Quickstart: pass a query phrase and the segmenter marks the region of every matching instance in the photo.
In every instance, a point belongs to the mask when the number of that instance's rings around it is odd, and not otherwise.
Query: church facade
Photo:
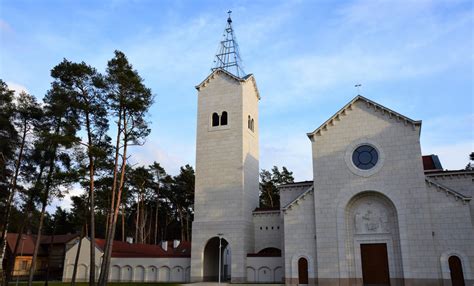
[[[474,193],[474,171],[443,171],[437,155],[422,157],[420,143],[421,121],[413,120],[360,95],[352,100],[314,131],[307,134],[312,148],[313,174],[314,180],[280,186],[280,210],[267,210],[258,208],[259,144],[258,104],[260,97],[254,76],[232,72],[237,58],[230,17],[226,31],[229,36],[221,43],[223,55],[235,55],[226,61],[216,57],[217,66],[198,87],[198,107],[196,161],[196,189],[191,262],[191,281],[217,281],[220,272],[221,279],[233,282],[273,282],[289,284],[350,285],[376,284],[391,285],[471,285],[474,281],[474,208],[471,198]],[[423,161],[430,161],[433,166],[424,166]],[[226,264],[230,255],[231,264]]]
[[[471,199],[474,194],[474,170],[445,171],[436,155],[422,156],[420,143],[421,121],[414,120],[360,95],[350,101],[319,127],[307,134],[308,146],[312,148],[313,180],[280,186],[280,209],[259,209],[259,93],[255,77],[244,73],[240,67],[238,51],[229,17],[220,51],[216,58],[216,66],[208,77],[197,86],[198,96],[196,159],[195,211],[191,244],[177,242],[160,246],[139,246],[120,243],[114,246],[110,281],[191,282],[219,281],[237,283],[276,283],[290,285],[363,285],[368,284],[391,285],[474,285],[474,204]],[[69,281],[77,247],[73,247],[66,257],[64,279]],[[88,277],[88,254],[86,246],[80,257],[84,280]],[[98,267],[101,253],[99,248],[97,262]]]

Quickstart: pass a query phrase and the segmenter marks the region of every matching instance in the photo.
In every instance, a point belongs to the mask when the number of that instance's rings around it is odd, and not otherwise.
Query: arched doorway
[[[362,277],[363,284],[368,284],[389,285],[391,279],[403,278],[403,272],[397,211],[395,206],[390,199],[383,194],[373,191],[367,191],[355,195],[348,203],[345,209],[346,231],[346,248],[348,260],[348,271],[349,277]]]
[[[231,263],[231,252],[229,243],[223,238],[219,239],[219,237],[212,237],[207,243],[204,249],[203,278],[204,281],[218,281],[219,265],[219,244],[221,244],[220,252],[221,260],[220,271],[221,269],[221,281],[226,281],[230,280],[231,276],[231,271],[230,267]]]
[[[451,256],[448,261],[449,265],[450,272],[451,278],[452,286],[465,286],[464,277],[462,268],[462,264],[460,258],[456,256]]]
[[[300,258],[298,261],[298,283],[301,284],[308,284],[308,262],[306,258]]]

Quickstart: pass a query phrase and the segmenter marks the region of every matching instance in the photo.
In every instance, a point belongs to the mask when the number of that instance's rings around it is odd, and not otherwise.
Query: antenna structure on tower
[[[225,70],[239,77],[243,77],[246,75],[242,67],[242,61],[240,57],[239,49],[235,35],[232,26],[232,22],[231,15],[232,11],[228,11],[228,15],[227,24],[223,35],[223,39],[220,43],[214,62],[216,64],[212,70],[213,71],[220,68]]]

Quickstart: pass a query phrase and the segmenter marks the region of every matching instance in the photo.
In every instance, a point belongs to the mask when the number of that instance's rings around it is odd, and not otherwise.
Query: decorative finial
[[[227,24],[223,35],[223,39],[220,43],[217,53],[214,60],[215,64],[211,71],[221,68],[229,72],[238,77],[243,77],[246,75],[242,68],[242,61],[240,57],[239,49],[235,35],[232,27],[231,10],[228,10],[228,15]]]
[[[360,95],[360,87],[363,86],[359,83],[360,84],[356,84],[355,87],[356,87],[358,91],[358,95]]]

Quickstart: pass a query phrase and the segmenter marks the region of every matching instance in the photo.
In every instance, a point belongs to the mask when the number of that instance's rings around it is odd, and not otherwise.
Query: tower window
[[[228,116],[226,111],[223,111],[221,117],[221,125],[227,125],[228,121]]]
[[[252,131],[254,131],[254,120],[249,114],[248,116],[248,129]]]
[[[212,116],[212,125],[213,127],[218,126],[219,126],[219,115],[217,113],[213,113]]]

